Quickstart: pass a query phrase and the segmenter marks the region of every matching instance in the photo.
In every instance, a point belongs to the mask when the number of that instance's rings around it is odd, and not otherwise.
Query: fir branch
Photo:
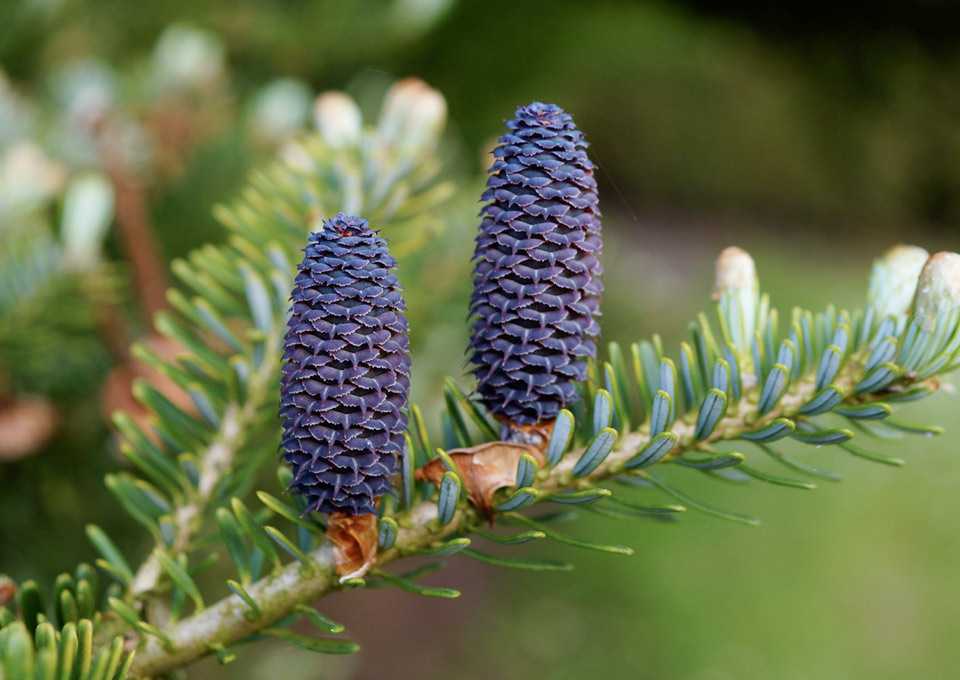
[[[171,304],[199,329],[201,337],[211,334],[237,351],[228,367],[207,339],[198,347],[165,314],[158,317],[158,329],[204,358],[214,369],[241,370],[241,389],[229,388],[229,398],[211,414],[218,424],[203,448],[190,452],[197,468],[193,482],[182,484],[187,493],[174,495],[175,510],[164,521],[157,547],[137,571],[128,588],[128,598],[137,600],[156,590],[163,579],[162,555],[189,554],[210,506],[214,504],[224,483],[241,465],[240,450],[249,442],[269,404],[275,404],[284,328],[282,307],[293,273],[290,265],[307,227],[319,226],[318,218],[336,212],[336,206],[355,204],[378,218],[378,226],[406,226],[397,230],[397,239],[408,248],[418,248],[430,222],[429,209],[449,197],[449,184],[433,182],[440,171],[432,153],[445,120],[445,102],[439,94],[415,78],[398,83],[389,91],[377,128],[363,131],[359,111],[353,101],[340,93],[328,93],[317,99],[318,134],[287,146],[280,163],[258,175],[239,206],[218,209],[218,217],[234,234],[229,246],[205,248],[173,266],[176,274],[201,297],[191,301],[173,290],[169,296]],[[230,321],[253,326],[244,337],[228,326]],[[212,389],[219,390],[220,375],[200,380],[214,383]],[[149,615],[166,617],[162,609]],[[132,448],[140,448],[143,443],[130,441]]]
[[[294,611],[297,606],[310,603],[334,591],[353,586],[338,581],[332,547],[327,542],[309,554],[311,569],[305,569],[297,560],[245,589],[259,609],[259,616],[250,616],[250,609],[238,595],[228,596],[197,614],[176,623],[163,631],[172,644],[170,650],[157,638],[148,638],[134,661],[133,673],[150,676],[170,671],[208,654],[212,644],[230,645],[274,624]],[[465,536],[482,527],[485,521],[473,506],[461,505],[451,520],[445,524],[438,522],[437,502],[425,499],[411,509],[395,516],[399,529],[394,546],[378,555],[375,568],[379,569],[403,557],[418,554],[453,536]],[[573,472],[585,448],[569,452],[557,466],[536,480],[536,489],[547,499],[553,494],[589,489],[626,472],[625,466],[651,440],[646,427],[623,437],[601,465],[588,475],[579,477]],[[760,419],[755,419],[755,406],[748,397],[741,400],[737,414],[724,418],[709,439],[697,442],[694,437],[695,423],[678,423],[674,429],[679,438],[672,459],[703,450],[708,442],[733,441],[746,433],[759,429],[781,417],[796,416],[800,407],[814,394],[813,379],[808,379],[779,406]],[[852,386],[862,370],[859,362],[852,362],[836,380],[840,384]],[[850,398],[843,403],[869,403],[876,398]],[[633,477],[648,478],[649,472],[642,470],[628,473]],[[927,381],[922,386],[936,389],[935,381]]]
[[[745,458],[742,454],[715,455],[714,444],[739,440],[767,443],[789,435],[806,444],[849,446],[852,430],[820,428],[815,416],[834,412],[854,422],[889,417],[895,400],[938,391],[937,374],[955,362],[960,338],[953,288],[938,292],[934,306],[917,304],[924,317],[908,316],[906,309],[896,309],[882,319],[872,308],[852,314],[830,308],[819,315],[795,309],[786,333],[781,333],[778,314],[758,292],[755,271],[748,255],[728,252],[718,262],[718,333],[702,314],[692,326],[692,343],[682,345],[678,364],[665,356],[658,338],[633,347],[633,375],[628,374],[622,351],[612,345],[609,363],[591,366],[576,418],[561,410],[541,460],[525,453],[511,459],[516,475],[498,471],[499,502],[466,504],[463,491],[477,499],[460,465],[471,449],[447,453],[441,449],[431,466],[441,465],[437,496],[414,488],[411,444],[401,467],[406,509],[396,514],[388,498],[381,509],[381,549],[371,566],[370,579],[398,583],[425,595],[434,592],[402,577],[378,576],[393,561],[411,555],[459,553],[494,564],[524,569],[568,569],[569,565],[526,559],[491,557],[470,548],[470,535],[496,514],[515,511],[540,502],[597,503],[596,511],[614,516],[660,516],[681,508],[636,506],[603,486],[609,480],[648,484],[698,510],[722,518],[753,524],[756,520],[716,509],[690,498],[648,471],[651,466],[677,462],[704,474],[735,473]],[[334,545],[323,538],[324,527],[300,508],[261,493],[268,511],[296,526],[299,539],[295,544],[278,527],[262,526],[237,498],[222,525],[241,580],[227,582],[231,595],[184,618],[152,624],[133,620],[143,639],[132,672],[147,676],[169,672],[213,651],[228,656],[227,647],[259,633],[274,634],[276,624],[331,591],[367,585],[361,578],[338,578],[339,560]],[[462,394],[453,382],[445,389],[448,440],[460,446],[500,446],[486,414]],[[433,457],[419,411],[413,408],[411,432],[422,460]],[[794,488],[812,488],[811,484],[783,478],[745,465],[739,475]],[[295,558],[284,567],[273,541]],[[273,566],[269,573],[259,577],[258,556]],[[567,538],[581,546],[610,551],[610,547]],[[317,643],[318,652],[343,647]],[[276,343],[276,318],[268,335]],[[573,437],[580,443],[564,454]],[[104,635],[119,632],[107,624]]]
[[[138,569],[130,585],[129,593],[132,598],[139,598],[155,590],[163,573],[159,557],[165,551],[175,554],[187,552],[196,533],[201,529],[202,519],[223,477],[232,471],[238,451],[245,443],[260,413],[268,401],[275,401],[276,376],[279,370],[282,326],[274,324],[273,331],[267,336],[263,361],[250,378],[244,401],[231,403],[226,406],[216,436],[206,449],[199,452],[200,469],[195,491],[186,503],[178,507],[173,517],[172,536],[166,548],[158,547]]]
[[[380,546],[367,577],[343,577],[342,546],[328,539],[333,518],[313,514],[299,495],[283,499],[258,491],[263,508],[250,511],[243,500],[261,463],[259,433],[273,434],[285,309],[295,254],[318,219],[341,209],[365,213],[374,225],[399,231],[401,245],[415,249],[423,243],[430,211],[445,194],[430,152],[443,118],[443,98],[419,82],[404,82],[392,91],[377,129],[362,130],[357,106],[340,94],[318,102],[321,136],[286,149],[284,164],[258,176],[241,201],[217,213],[232,232],[229,246],[203,248],[173,268],[197,297],[172,291],[169,299],[181,317],[159,317],[158,328],[184,347],[183,355],[158,367],[192,398],[195,409],[177,407],[154,387],[141,384],[138,396],[152,414],[153,432],[144,432],[120,416],[124,452],[145,479],[116,474],[107,483],[123,505],[156,539],[156,548],[135,572],[105,533],[92,526],[87,532],[103,558],[97,564],[115,580],[100,597],[96,572],[85,566],[56,580],[54,607],[47,609],[35,584],[21,584],[17,597],[21,623],[0,606],[0,665],[41,652],[44,664],[57,659],[56,639],[69,643],[82,627],[83,663],[100,663],[109,678],[162,676],[213,652],[225,664],[234,657],[228,646],[267,634],[324,653],[350,653],[357,647],[344,640],[310,640],[285,629],[294,616],[304,616],[332,634],[342,630],[307,605],[333,590],[390,584],[427,596],[452,597],[456,590],[418,586],[419,572],[395,576],[382,569],[405,556],[458,554],[501,566],[531,570],[569,570],[568,563],[488,555],[471,548],[471,534],[516,545],[540,538],[624,555],[629,549],[583,541],[546,529],[503,538],[481,530],[493,518],[538,527],[550,517],[523,520],[518,510],[542,503],[576,504],[613,517],[668,517],[686,508],[676,505],[641,506],[606,487],[609,481],[650,486],[710,515],[749,524],[757,521],[696,502],[649,470],[673,463],[696,474],[761,481],[804,489],[812,486],[745,466],[742,453],[717,453],[713,445],[738,440],[768,445],[786,436],[813,445],[837,445],[863,458],[872,455],[848,444],[854,430],[823,428],[816,417],[831,413],[862,429],[888,418],[897,402],[928,396],[939,389],[938,376],[956,368],[960,354],[960,267],[957,255],[936,256],[920,276],[923,285],[912,306],[918,276],[877,275],[865,312],[795,310],[784,322],[759,291],[753,260],[743,251],[727,250],[717,264],[717,325],[700,314],[675,360],[667,356],[658,337],[635,344],[628,354],[611,344],[607,361],[585,365],[587,380],[576,383],[553,421],[510,430],[511,442],[496,441],[501,428],[451,380],[444,387],[444,449],[433,449],[419,408],[411,407],[409,437],[400,461],[400,494],[380,497],[378,531],[359,551],[368,557]],[[230,594],[207,606],[193,574],[212,563],[204,548],[215,516],[223,545],[237,569],[225,585]],[[890,426],[909,433],[936,431],[888,420]],[[891,254],[887,272],[903,273],[899,258]],[[293,473],[281,467],[280,485],[289,488]],[[124,637],[136,646],[136,657],[122,653]],[[480,454],[492,468],[472,464]],[[60,631],[45,622],[52,611]]]
[[[739,440],[769,441],[792,433],[798,440],[816,444],[842,443],[853,435],[847,430],[819,430],[809,414],[832,410],[852,419],[886,417],[892,410],[889,404],[906,395],[927,395],[940,388],[937,379],[889,369],[896,377],[881,388],[864,387],[879,370],[877,350],[891,337],[900,348],[900,357],[923,355],[916,368],[956,356],[960,339],[953,289],[936,297],[934,308],[918,303],[924,319],[893,316],[877,323],[868,315],[839,313],[832,309],[814,318],[797,311],[793,337],[776,356],[764,361],[757,347],[775,327],[777,317],[764,302],[759,304],[761,320],[754,343],[753,364],[737,360],[750,343],[746,339],[716,363],[711,382],[691,373],[691,364],[707,366],[708,343],[702,341],[681,372],[684,383],[697,384],[703,400],[698,411],[688,396],[686,413],[677,419],[648,417],[642,426],[621,436],[613,449],[603,443],[615,414],[624,421],[630,410],[626,405],[650,379],[641,366],[634,385],[618,370],[604,371],[609,392],[590,381],[583,391],[594,395],[591,432],[585,444],[563,456],[573,418],[561,411],[557,439],[562,441],[559,455],[552,439],[548,446],[547,463],[556,465],[538,472],[532,486],[515,490],[498,508],[505,511],[540,501],[593,501],[611,498],[611,491],[601,484],[612,479],[645,481],[707,513],[729,519],[755,521],[699,504],[649,473],[648,465],[683,461],[689,453],[714,453],[711,444]],[[334,550],[327,542],[308,555],[205,610],[170,627],[162,636],[147,640],[133,668],[147,675],[167,671],[207,653],[211,647],[239,641],[287,616],[291,611],[336,589],[364,585],[358,580],[338,581]],[[486,518],[475,506],[460,502],[448,508],[441,489],[440,497],[424,499],[408,510],[380,520],[391,529],[391,538],[374,563],[374,576],[387,564],[405,556],[437,552],[456,552],[504,566],[531,569],[556,568],[557,564],[486,556],[469,549],[469,534],[480,529]],[[719,291],[722,337],[729,336],[730,322],[740,317],[736,307],[757,303],[754,282],[751,296],[738,289]],[[678,395],[670,361],[663,358],[656,391],[671,403]],[[708,471],[742,463],[743,455],[730,455],[714,468],[697,461],[688,466]],[[791,486],[811,487],[748,468],[756,479]],[[455,461],[441,450],[447,477],[459,480],[463,474]],[[469,438],[455,400],[447,402],[451,421],[461,422],[461,438]],[[529,462],[517,468],[517,485],[531,485]],[[654,460],[646,453],[661,439],[673,446]],[[620,500],[615,513],[651,511]],[[825,408],[819,395],[827,391],[842,395]],[[920,321],[932,318],[927,334],[914,330]],[[846,358],[836,365],[826,360],[834,350]],[[713,336],[702,320],[694,335]],[[726,396],[736,385],[740,397],[728,405]],[[713,416],[712,398],[722,405],[722,416]],[[793,375],[788,388],[769,387]],[[858,342],[849,342],[853,325],[858,331]],[[415,416],[413,430],[419,430],[419,418]],[[422,447],[426,435],[417,432]]]

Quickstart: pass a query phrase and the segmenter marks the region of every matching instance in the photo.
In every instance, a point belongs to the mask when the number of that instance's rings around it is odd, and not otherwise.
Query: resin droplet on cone
[[[469,311],[474,319],[469,351],[480,399],[489,411],[512,426],[532,425],[554,419],[559,411],[577,400],[576,383],[586,378],[586,361],[595,355],[601,285],[601,224],[593,165],[586,153],[587,143],[570,115],[553,104],[534,103],[519,108],[495,150],[486,192],[474,257],[474,288]]]
[[[285,342],[280,411],[283,428],[282,451],[293,472],[291,490],[304,498],[310,511],[357,515],[375,512],[376,500],[391,489],[391,479],[404,444],[410,363],[405,306],[386,243],[363,219],[339,214],[323,223],[323,229],[310,235],[292,292],[292,306]]]

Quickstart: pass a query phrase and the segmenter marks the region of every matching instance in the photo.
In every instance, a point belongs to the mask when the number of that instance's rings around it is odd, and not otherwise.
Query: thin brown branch
[[[166,291],[169,285],[165,264],[150,222],[146,189],[143,183],[117,152],[106,149],[104,153],[106,170],[115,188],[116,214],[123,250],[132,267],[138,296],[145,314],[150,318],[166,306]]]

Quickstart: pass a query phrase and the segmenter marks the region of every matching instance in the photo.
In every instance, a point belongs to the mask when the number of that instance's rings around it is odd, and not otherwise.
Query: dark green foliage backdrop
[[[169,23],[186,21],[218,32],[225,41],[236,82],[243,91],[278,75],[298,76],[318,87],[347,84],[358,74],[417,73],[446,93],[458,128],[472,149],[490,140],[516,103],[536,97],[557,101],[577,113],[578,124],[591,132],[597,159],[625,196],[622,207],[608,199],[606,209],[721,210],[744,216],[759,211],[862,230],[862,226],[894,228],[903,222],[957,225],[960,220],[956,158],[960,139],[955,123],[960,55],[949,41],[924,42],[925,35],[950,22],[948,10],[903,9],[906,17],[882,15],[869,22],[832,24],[832,13],[805,6],[793,9],[801,30],[790,32],[792,12],[785,6],[780,23],[738,20],[735,13],[704,16],[680,4],[593,2],[326,1],[305,3],[203,1],[136,4],[117,1],[11,2],[15,8],[0,34],[0,59],[14,77],[38,80],[52,63],[93,50],[118,63],[133,58]]]

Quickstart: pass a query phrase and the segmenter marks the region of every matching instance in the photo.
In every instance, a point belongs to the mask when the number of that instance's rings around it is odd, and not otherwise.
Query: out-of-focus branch
[[[146,190],[141,180],[116,153],[108,149],[104,153],[107,172],[115,188],[117,221],[125,254],[132,266],[138,295],[143,309],[148,318],[166,306],[166,291],[169,286],[166,268],[153,232],[148,213]]]

